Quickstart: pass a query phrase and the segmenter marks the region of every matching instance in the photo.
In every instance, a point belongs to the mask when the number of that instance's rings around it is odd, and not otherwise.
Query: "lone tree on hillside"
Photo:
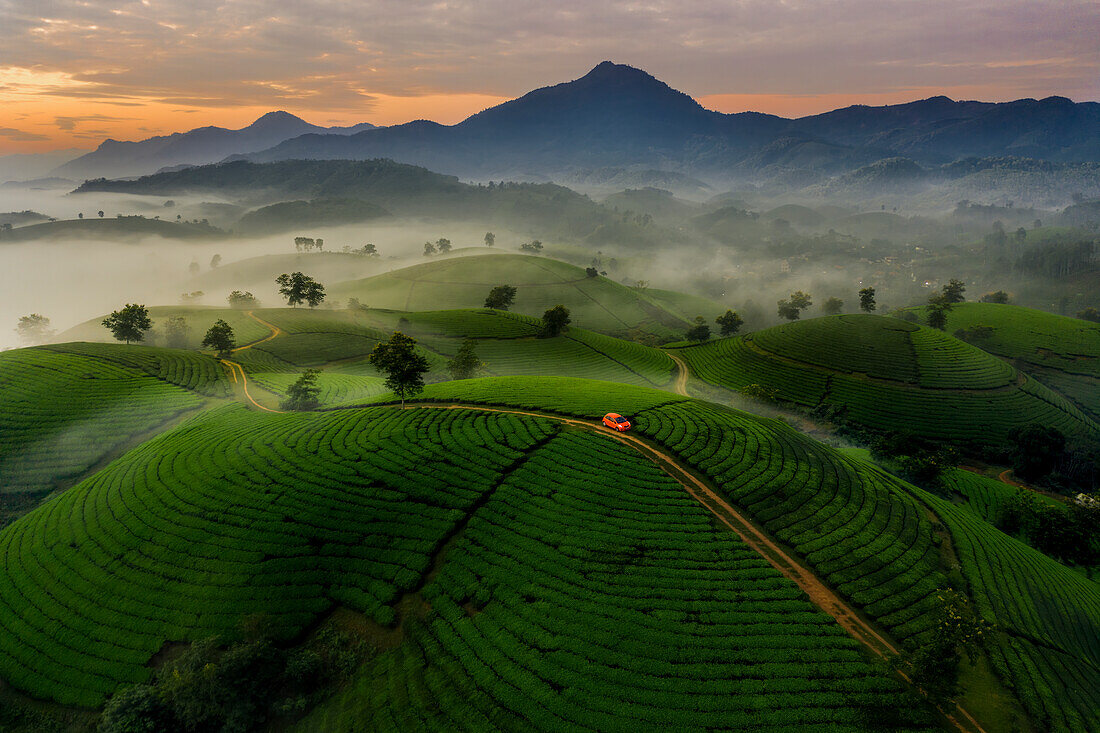
[[[233,290],[227,297],[227,301],[230,307],[238,309],[252,308],[258,306],[258,301],[252,293],[247,291]]]
[[[291,411],[307,411],[312,410],[319,406],[320,387],[316,384],[320,371],[316,369],[306,369],[293,384],[287,388],[286,399],[280,402],[280,409]]]
[[[287,299],[287,303],[293,307],[301,303],[305,302],[312,308],[323,302],[325,295],[324,287],[312,278],[300,272],[296,272],[290,275],[283,274],[276,278],[276,282],[279,286],[279,292]]]
[[[585,268],[586,277],[590,278],[594,278],[598,276],[599,272],[597,268],[589,266]]]
[[[434,244],[427,240],[424,244],[424,257],[430,257],[436,253],[436,248]]]
[[[980,653],[982,636],[992,625],[978,617],[966,596],[953,589],[939,589],[936,594],[939,605],[934,611],[936,622],[932,627],[931,638],[921,644],[920,648],[912,655],[912,680],[919,688],[925,691],[933,702],[942,703],[951,699],[957,692],[960,661],[960,654],[964,653],[973,667]]]
[[[842,299],[835,297],[831,297],[826,300],[822,306],[822,312],[827,315],[836,315],[842,313],[844,302]]]
[[[491,289],[484,303],[484,307],[489,308],[503,310],[508,310],[513,303],[517,291],[514,286],[506,285],[498,285]]]
[[[860,307],[862,311],[870,313],[876,309],[876,302],[875,298],[876,292],[874,287],[867,287],[860,290],[859,293]]]
[[[215,269],[221,264],[222,256],[219,254],[214,254],[210,262],[210,268]]]
[[[571,321],[569,309],[564,306],[559,304],[545,311],[542,320],[542,326],[539,336],[545,338],[558,336],[566,327]]]
[[[144,341],[144,332],[152,328],[152,322],[144,305],[134,304],[127,304],[121,309],[113,312],[102,321],[102,325],[109,329],[115,338],[128,344],[132,341],[137,342]]]
[[[183,349],[187,347],[189,327],[186,321],[183,317],[174,317],[168,319],[165,323],[164,330],[166,347],[173,348]]]
[[[484,238],[484,244],[488,247],[493,247],[495,244],[495,234],[492,232],[486,232]]]
[[[476,343],[472,338],[465,338],[455,356],[447,364],[447,369],[455,380],[472,378],[484,369],[485,365],[478,357],[474,351]]]
[[[30,345],[43,343],[56,333],[50,327],[50,319],[38,313],[33,313],[29,315],[20,317],[15,330],[22,341]]]
[[[439,254],[444,254],[450,252],[452,249],[452,244],[450,240],[446,238],[439,238],[435,243],[435,247]]]
[[[1100,311],[1092,307],[1081,310],[1076,314],[1077,318],[1093,322],[1100,322]]]
[[[378,370],[386,374],[385,381],[386,387],[399,397],[403,409],[406,399],[421,393],[424,386],[424,375],[429,369],[429,365],[425,357],[415,351],[416,340],[399,332],[394,332],[389,340],[376,345],[368,357],[369,362]]]
[[[1010,295],[1005,291],[1000,290],[984,294],[979,300],[983,303],[1008,304]]]
[[[543,245],[541,241],[536,239],[528,243],[521,244],[519,250],[527,252],[539,253],[543,249]]]
[[[777,313],[781,317],[791,321],[799,319],[801,311],[812,306],[811,296],[803,291],[796,291],[790,294],[789,298],[777,301]]]
[[[714,320],[719,325],[721,336],[726,337],[734,335],[739,331],[744,322],[742,318],[738,313],[728,309],[725,314],[719,316]]]
[[[202,342],[202,346],[213,349],[217,352],[219,357],[227,356],[231,352],[235,345],[233,328],[225,321],[219,318],[207,331]]]
[[[934,295],[929,298],[927,309],[927,320],[928,326],[942,331],[946,330],[948,313],[952,310],[952,305],[942,293]]]
[[[686,339],[691,341],[702,342],[709,340],[711,334],[709,325],[701,315],[694,318],[694,325],[686,332]]]
[[[964,293],[966,289],[964,282],[953,278],[948,284],[943,286],[942,291],[942,295],[946,303],[952,304],[965,301]]]

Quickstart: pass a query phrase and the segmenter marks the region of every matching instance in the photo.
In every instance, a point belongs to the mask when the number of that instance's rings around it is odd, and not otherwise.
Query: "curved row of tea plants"
[[[776,391],[778,398],[813,408],[823,404],[845,408],[849,420],[879,430],[904,430],[934,439],[990,445],[1004,443],[1011,428],[1033,423],[1056,427],[1069,435],[1100,436],[1100,427],[1063,397],[997,359],[944,334],[896,319],[874,316],[838,316],[790,324],[748,335],[678,350],[697,378],[736,391],[756,384]]]
[[[82,474],[128,441],[204,404],[202,397],[171,382],[173,381],[215,393],[224,390],[220,364],[206,356],[184,352],[119,345],[68,344],[0,352],[0,492],[43,492],[54,488],[57,482]]]
[[[167,642],[237,634],[245,617],[264,614],[278,638],[291,639],[337,603],[391,624],[398,595],[416,586],[443,542],[519,457],[558,429],[551,421],[509,415],[383,408],[308,414],[265,415],[231,404],[206,413],[124,455],[102,471],[7,527],[0,535],[0,677],[32,695],[78,705],[96,705],[121,684],[146,679],[149,659]]]
[[[924,498],[949,528],[971,595],[980,613],[995,625],[994,634],[985,646],[998,673],[1011,687],[1043,731],[1066,732],[1100,730],[1100,585],[992,527],[971,509],[925,494]]]
[[[895,730],[934,728],[934,720],[883,669],[868,663],[857,643],[770,565],[729,532],[716,528],[710,514],[664,473],[631,448],[609,440],[567,430],[532,455],[500,486],[464,529],[438,575],[422,591],[429,610],[405,623],[405,643],[370,660],[351,686],[299,724],[302,731],[502,730],[506,731],[779,730],[865,731],[879,725]],[[608,481],[608,465],[618,468],[614,482]]]

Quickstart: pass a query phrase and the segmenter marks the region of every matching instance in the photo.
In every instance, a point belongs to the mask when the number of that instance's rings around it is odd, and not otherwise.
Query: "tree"
[[[862,311],[870,313],[876,309],[876,303],[875,298],[876,292],[874,287],[867,287],[860,290],[859,293],[860,307]]]
[[[536,239],[528,243],[524,243],[520,245],[520,250],[536,253],[541,252],[543,245],[541,241]]]
[[[222,258],[220,254],[214,254],[210,262],[210,269],[216,269],[220,265]]]
[[[320,238],[315,239],[315,245],[318,250],[323,250],[324,240]]]
[[[694,325],[686,332],[686,339],[692,341],[700,342],[707,341],[710,337],[710,326],[702,316],[697,316],[694,320]]]
[[[792,305],[796,307],[800,310],[804,310],[810,307],[812,304],[811,296],[803,291],[796,291],[790,294],[789,299]]]
[[[102,325],[109,329],[117,340],[124,341],[128,344],[132,341],[141,342],[144,338],[144,332],[152,328],[152,322],[144,305],[134,304],[127,304],[121,309],[113,312],[102,321]]]
[[[105,706],[100,721],[98,729],[99,733],[157,733],[171,728],[171,713],[166,707],[157,689],[150,685],[143,684],[124,688],[112,696]]]
[[[781,317],[791,321],[799,319],[801,310],[787,299],[782,299],[777,302],[777,314]]]
[[[325,295],[324,287],[312,278],[300,272],[296,272],[290,275],[283,274],[276,278],[276,282],[279,286],[279,292],[287,299],[287,303],[293,307],[301,303],[306,302],[312,308],[323,302]]]
[[[424,243],[424,256],[429,257],[436,253],[436,247],[432,242],[428,241]]]
[[[1009,294],[1002,290],[987,293],[981,296],[980,302],[986,303],[1007,304],[1009,301]]]
[[[298,236],[294,238],[296,250],[300,252],[312,250],[316,242],[313,238]]]
[[[444,254],[450,252],[452,249],[452,244],[450,240],[445,238],[441,238],[436,241],[435,245],[436,249],[440,254]]]
[[[517,290],[514,286],[506,285],[498,285],[491,289],[484,303],[484,307],[501,310],[508,310],[513,303]]]
[[[424,386],[424,375],[429,369],[429,365],[425,357],[415,351],[416,340],[399,332],[394,332],[388,341],[378,343],[368,357],[369,362],[379,371],[385,373],[385,386],[401,399],[402,409],[405,405],[405,400],[420,393]]]
[[[225,321],[219,318],[208,330],[202,342],[201,346],[213,349],[218,353],[219,357],[227,356],[235,346],[233,328]]]
[[[964,293],[966,289],[963,281],[956,279],[951,279],[947,285],[943,286],[942,291],[942,295],[947,303],[952,304],[965,301]]]
[[[491,232],[486,232],[484,238],[484,242],[485,246],[489,247],[493,247],[495,244],[495,234]]]
[[[1097,322],[1100,323],[1100,310],[1090,307],[1082,310],[1077,313],[1077,318],[1093,322]]]
[[[540,333],[540,337],[556,337],[562,332],[571,321],[570,312],[565,306],[559,304],[545,311],[542,320],[542,328]]]
[[[280,402],[280,409],[290,411],[308,411],[314,409],[320,405],[319,397],[321,390],[316,381],[321,370],[313,369],[306,369],[293,384],[287,388],[286,399]]]
[[[252,308],[258,306],[258,301],[252,293],[247,291],[233,290],[227,297],[227,301],[230,307],[239,309]]]
[[[197,276],[201,269],[200,264],[196,261],[192,261],[189,266],[189,273],[193,276]]]
[[[103,218],[104,216],[104,211],[100,210],[97,213],[99,218]]]
[[[447,364],[447,369],[455,380],[472,378],[486,366],[478,357],[475,352],[476,342],[470,338],[466,338],[455,355]]]
[[[50,328],[50,319],[38,313],[33,313],[29,315],[20,317],[15,330],[22,341],[30,345],[44,343],[56,332]]]
[[[934,703],[941,704],[949,700],[957,693],[960,661],[960,654],[964,652],[972,667],[980,656],[982,636],[992,627],[989,623],[979,618],[966,596],[953,589],[939,589],[936,594],[937,606],[933,611],[935,622],[930,631],[929,638],[925,639],[910,658],[912,665],[912,680]]]
[[[929,298],[927,310],[927,321],[929,326],[942,331],[946,329],[947,324],[948,314],[953,308],[953,301],[949,300],[949,296],[946,292],[934,295]]]
[[[598,276],[600,271],[595,267],[585,267],[586,278],[594,278]]]
[[[719,325],[721,336],[726,337],[734,335],[739,331],[744,322],[742,318],[738,313],[728,309],[725,314],[719,316],[714,320]]]
[[[1066,453],[1066,436],[1058,429],[1033,423],[1028,425],[1015,427],[1009,431],[1010,452],[1014,473],[1027,480],[1037,480],[1049,475],[1058,465]]]
[[[82,220],[84,217],[83,213],[81,212],[82,213],[78,213],[78,219]]]
[[[844,302],[843,300],[836,297],[831,297],[826,300],[822,306],[823,313],[827,315],[835,315],[841,313],[843,308]]]
[[[181,317],[174,317],[168,319],[165,323],[164,331],[165,333],[165,342],[167,347],[182,349],[187,348],[189,327],[185,319]]]
[[[380,256],[378,251],[376,247],[373,243],[366,243],[358,252],[364,256],[371,257],[376,257]]]

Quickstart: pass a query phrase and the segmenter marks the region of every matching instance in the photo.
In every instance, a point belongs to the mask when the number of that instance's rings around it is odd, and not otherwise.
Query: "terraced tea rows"
[[[231,405],[207,413],[125,455],[103,471],[8,527],[0,537],[0,677],[35,696],[93,706],[120,684],[148,677],[147,661],[165,642],[238,633],[243,617],[266,613],[279,637],[291,637],[337,602],[390,624],[398,595],[418,584],[435,551],[518,458],[558,429],[551,422],[515,416],[449,411],[371,409],[319,414],[265,415]]]
[[[154,369],[184,383],[218,392],[218,381],[208,373],[208,358],[183,352],[148,351],[126,346],[63,345],[0,352],[0,492],[43,492],[54,488],[57,482],[81,474],[134,437],[151,430],[185,412],[202,406],[201,397],[146,372]]]
[[[865,730],[879,723],[897,730],[933,727],[933,722],[895,682],[865,660],[854,641],[766,562],[729,533],[715,529],[708,513],[660,470],[620,443],[566,432],[527,458],[473,517],[447,555],[441,572],[422,592],[430,608],[423,621],[409,620],[404,644],[371,660],[352,686],[299,725],[299,730],[570,730]],[[606,466],[619,467],[619,479],[609,485]]]
[[[995,642],[986,645],[998,673],[1011,685],[1041,730],[1062,732],[1100,730],[1100,586],[992,527],[971,510],[926,494],[924,498],[949,528],[972,596],[980,613],[995,625]]]
[[[772,535],[793,547],[829,585],[851,599],[899,640],[916,640],[929,626],[933,592],[946,581],[939,570],[938,551],[932,541],[932,527],[918,503],[902,487],[874,472],[860,471],[839,453],[801,435],[781,423],[659,392],[581,380],[488,378],[429,386],[422,398],[431,401],[457,401],[544,409],[595,419],[612,406],[635,422],[636,430],[664,446],[709,478],[733,504],[743,509]]]
[[[1070,435],[1100,435],[1100,428],[1080,410],[1043,385],[1014,371],[1009,365],[949,336],[895,319],[873,316],[839,316],[789,324],[742,337],[677,350],[696,377],[733,390],[756,384],[778,390],[779,398],[809,407],[827,404],[846,407],[849,420],[880,430],[905,429],[916,434],[944,440],[990,444],[1003,443],[1012,428],[1034,422],[1055,427]]]
[[[91,357],[101,361],[143,372],[165,382],[212,397],[223,397],[229,395],[229,382],[219,362],[212,357],[182,350],[142,346],[127,346],[122,344],[84,343],[49,344],[40,348],[47,351]]]
[[[269,335],[269,329],[242,310],[218,307],[194,306],[155,306],[147,308],[153,323],[153,331],[146,334],[146,344],[164,346],[164,328],[168,319],[183,318],[187,326],[187,348],[198,349],[207,330],[218,319],[224,320],[233,328],[237,344],[243,344],[261,339]],[[99,316],[61,333],[57,338],[62,341],[113,342],[112,334],[101,323],[104,316]]]

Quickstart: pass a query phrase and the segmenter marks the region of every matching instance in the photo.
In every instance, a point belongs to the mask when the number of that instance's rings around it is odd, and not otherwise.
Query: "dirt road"
[[[277,337],[283,333],[278,327],[265,321],[257,316],[250,310],[245,314],[254,320],[270,329],[271,333],[266,337],[242,346],[237,347],[231,350],[233,353],[249,349],[255,346],[269,341]]]
[[[685,396],[689,396],[687,390],[687,384],[690,373],[688,366],[685,360],[679,355],[670,350],[664,352],[674,361],[677,366],[677,374],[673,386],[674,391],[678,394]]]

